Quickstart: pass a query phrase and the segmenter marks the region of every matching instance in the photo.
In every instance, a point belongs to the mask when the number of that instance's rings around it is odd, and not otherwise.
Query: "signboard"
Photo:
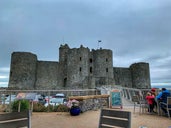
[[[32,111],[33,109],[33,100],[35,100],[37,93],[18,93],[17,97],[15,98],[18,100],[19,100],[18,108],[18,112],[20,112],[21,103],[21,99],[22,101],[23,99],[32,101],[31,104],[32,102],[31,109]]]
[[[34,100],[36,97],[36,93],[18,93],[17,97],[15,98],[19,100],[21,99]]]
[[[122,101],[121,94],[120,90],[116,89],[114,90],[112,90],[110,94],[110,104],[111,108],[119,108],[117,107],[122,108]]]

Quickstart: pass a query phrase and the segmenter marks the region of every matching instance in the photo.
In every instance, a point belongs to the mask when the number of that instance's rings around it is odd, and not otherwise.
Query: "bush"
[[[47,107],[46,107],[40,103],[33,103],[33,111],[36,112],[47,112]]]
[[[12,111],[16,112],[17,110],[18,112],[19,103],[20,101],[20,111],[24,111],[29,110],[29,101],[27,100],[16,100],[18,101],[14,101],[12,105]]]
[[[47,108],[47,112],[49,108],[49,112],[68,112],[69,110],[69,108],[65,105],[61,104],[56,106],[50,105],[45,108]]]
[[[54,111],[59,112],[68,112],[69,110],[69,108],[65,105],[61,104],[57,106],[56,105],[56,110]]]
[[[46,107],[40,103],[33,103],[33,112],[48,112],[48,108],[49,110],[49,112],[68,112],[69,110],[69,108],[65,105],[61,104],[57,106],[54,106],[50,105],[47,107]],[[20,105],[20,111],[25,111],[29,109],[29,101],[27,100],[20,100],[21,104]],[[19,101],[14,101],[12,105],[12,111],[16,111],[14,112],[18,111]]]

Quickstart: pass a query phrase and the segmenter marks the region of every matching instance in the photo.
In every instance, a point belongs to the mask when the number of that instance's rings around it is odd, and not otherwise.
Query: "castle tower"
[[[93,59],[94,69],[92,69],[93,75],[96,79],[96,85],[107,85],[112,84],[114,83],[113,74],[113,61],[112,52],[111,50],[103,49],[99,48],[101,49],[95,50],[92,51],[93,57]]]
[[[59,52],[59,62],[62,63],[66,63],[67,61],[68,50],[70,49],[68,45],[66,44],[64,45],[60,45]]]
[[[79,86],[81,89],[83,85],[83,81],[89,74],[89,52],[90,52],[88,48],[84,48],[81,44],[80,48],[76,48],[70,49],[68,53],[69,53],[67,57],[67,86],[71,88],[73,87],[75,88]]]
[[[67,85],[67,80],[68,82],[67,75],[67,64],[68,60],[67,59],[69,49],[70,49],[68,45],[66,43],[65,45],[61,45],[59,49],[59,63],[58,78],[58,84],[64,87],[64,89]]]
[[[29,89],[33,89],[35,85],[36,73],[37,57],[36,55],[31,53],[25,52],[13,52],[12,55],[11,59],[10,76],[9,83],[9,87],[13,87]]]
[[[132,76],[132,87],[135,88],[151,88],[150,79],[149,64],[144,62],[139,62],[141,63],[135,63],[130,66],[130,68]]]

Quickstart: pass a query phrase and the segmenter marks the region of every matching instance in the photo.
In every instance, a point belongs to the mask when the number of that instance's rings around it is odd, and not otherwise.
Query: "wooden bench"
[[[27,128],[31,128],[31,111],[27,111],[23,112],[16,112],[8,113],[0,114],[0,128],[20,128],[22,127]]]
[[[99,124],[99,128],[109,128],[118,127],[127,128],[131,128],[131,112],[119,110],[109,109],[101,109],[100,119]]]

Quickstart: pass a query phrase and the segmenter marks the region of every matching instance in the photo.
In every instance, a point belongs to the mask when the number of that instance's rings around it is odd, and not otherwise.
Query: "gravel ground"
[[[96,110],[98,111],[89,111],[82,113],[78,116],[72,116],[68,113],[57,112],[49,113],[35,113],[35,111],[32,115],[32,128],[98,128],[100,110]],[[171,119],[170,119],[167,117],[159,116],[156,114],[151,115],[146,113],[147,114],[139,114],[139,110],[137,108],[135,113],[133,112],[133,108],[123,108],[123,110],[130,111],[132,112],[132,120],[131,122],[132,128],[138,128],[141,126],[145,126],[148,128],[171,128]]]

